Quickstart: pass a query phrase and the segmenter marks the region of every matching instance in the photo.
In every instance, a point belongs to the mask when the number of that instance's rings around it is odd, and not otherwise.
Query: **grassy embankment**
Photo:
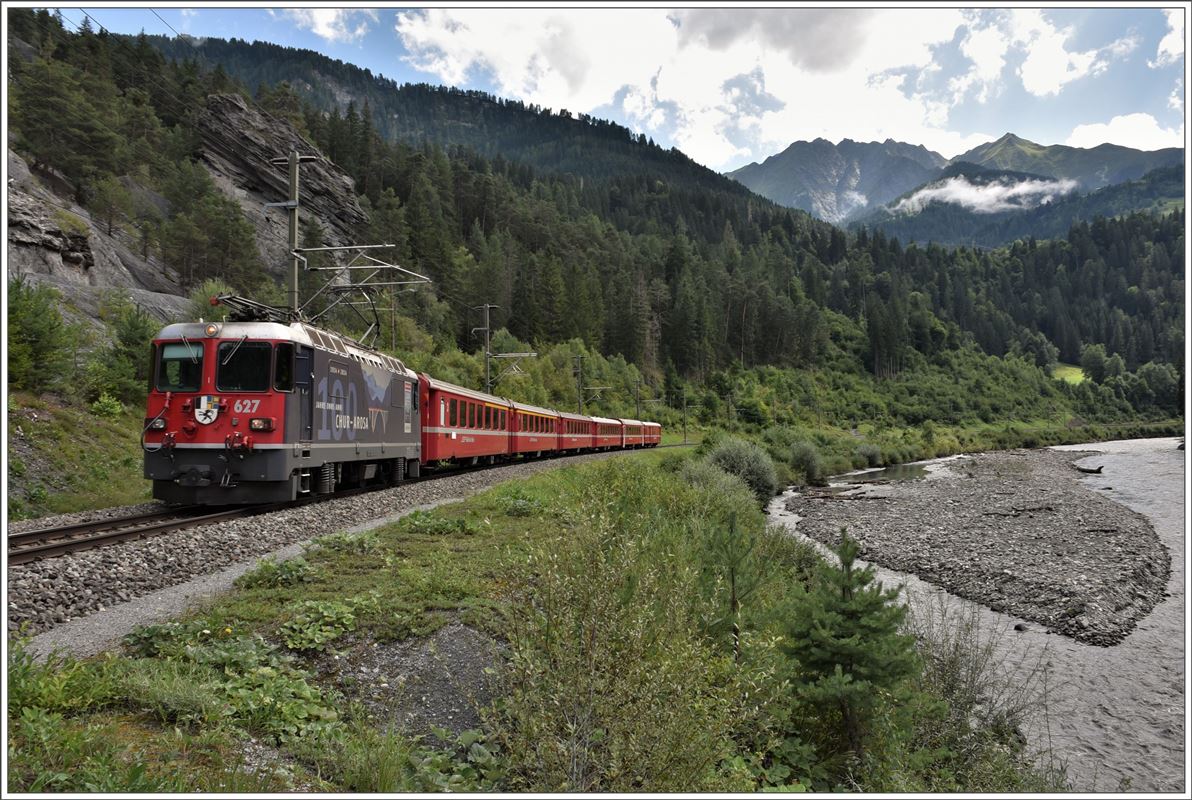
[[[551,471],[356,537],[325,536],[297,560],[261,564],[239,587],[188,619],[139,631],[121,655],[38,666],[17,645],[9,663],[9,787],[27,791],[216,791],[621,790],[752,790],[768,787],[889,790],[1042,791],[1059,787],[1056,777],[1024,754],[1012,730],[1024,711],[1023,695],[992,690],[987,653],[970,621],[940,622],[915,645],[912,673],[864,694],[864,749],[842,747],[840,715],[810,690],[812,677],[791,654],[790,624],[817,610],[815,586],[833,578],[810,549],[767,525],[755,498],[736,478],[710,468],[683,466],[689,454],[652,452]],[[405,701],[396,675],[378,675],[369,685],[321,680],[319,664],[365,652],[383,654],[409,648],[446,625],[462,623],[502,643],[505,658],[492,658],[498,701],[483,712],[481,729],[421,740],[384,727]],[[380,681],[390,685],[386,709],[360,702]],[[1000,698],[995,709],[982,705],[982,695]]]
[[[140,409],[130,408],[108,415],[97,413],[88,406],[49,395],[39,396],[23,393],[10,393],[8,400],[8,480],[7,505],[10,519],[20,519],[150,501],[150,484],[143,477],[139,438],[144,417]]]

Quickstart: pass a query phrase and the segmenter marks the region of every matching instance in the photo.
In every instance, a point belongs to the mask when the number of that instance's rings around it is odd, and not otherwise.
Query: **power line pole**
[[[289,198],[281,203],[267,203],[266,207],[282,207],[288,210],[288,245],[291,256],[290,277],[287,301],[291,312],[296,319],[300,308],[299,297],[299,279],[300,259],[298,251],[299,242],[298,231],[299,199],[299,163],[317,160],[317,155],[301,155],[295,150],[291,150],[287,157],[271,159],[270,163],[277,165],[285,164],[288,168]]]
[[[491,352],[490,341],[491,334],[490,315],[491,309],[496,309],[501,307],[487,303],[481,306],[473,307],[477,310],[483,310],[485,319],[483,328],[473,328],[471,333],[475,334],[478,330],[483,330],[485,339],[484,346],[485,368],[485,389],[487,393],[492,394],[493,382],[491,378],[491,360],[493,356]]]
[[[584,394],[583,377],[582,362],[585,356],[579,354],[573,357],[576,363],[575,371],[577,378],[578,413],[583,415],[583,392]]]
[[[642,383],[641,378],[635,380],[634,389],[635,387],[636,419],[641,420],[642,418],[641,407],[640,390]]]

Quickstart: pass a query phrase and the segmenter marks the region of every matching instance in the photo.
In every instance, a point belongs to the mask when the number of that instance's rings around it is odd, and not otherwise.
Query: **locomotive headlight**
[[[250,430],[257,431],[272,431],[274,428],[274,419],[271,417],[265,417],[263,418],[252,418],[250,421]]]
[[[167,426],[166,419],[159,417],[150,422],[149,429],[154,430],[164,430]]]
[[[216,336],[219,330],[219,326],[214,323],[210,323],[205,326],[204,332],[207,337],[212,337]]]

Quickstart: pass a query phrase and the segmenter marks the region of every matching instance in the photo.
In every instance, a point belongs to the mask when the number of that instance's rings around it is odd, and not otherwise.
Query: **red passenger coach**
[[[621,447],[623,438],[623,425],[619,420],[599,417],[591,417],[594,429],[593,446],[598,449],[612,449]]]
[[[591,417],[563,412],[559,413],[559,450],[572,452],[589,449],[594,446],[593,421]]]
[[[419,375],[422,406],[423,462],[452,461],[474,464],[510,455],[511,405],[508,401],[431,378],[424,374]]]
[[[554,410],[512,402],[513,422],[512,434],[513,440],[512,452],[516,454],[539,454],[557,451],[559,413]]]
[[[661,442],[661,424],[652,422],[642,422],[643,432],[643,446],[650,447],[658,446]]]
[[[622,446],[627,448],[636,447],[640,447],[644,444],[643,429],[643,423],[637,420],[623,419],[624,435]]]

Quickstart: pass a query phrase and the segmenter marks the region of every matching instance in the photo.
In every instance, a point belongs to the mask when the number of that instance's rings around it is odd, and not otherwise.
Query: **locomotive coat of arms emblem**
[[[197,422],[204,425],[213,423],[217,418],[219,410],[219,400],[218,396],[212,395],[201,395],[196,401],[194,414]]]

